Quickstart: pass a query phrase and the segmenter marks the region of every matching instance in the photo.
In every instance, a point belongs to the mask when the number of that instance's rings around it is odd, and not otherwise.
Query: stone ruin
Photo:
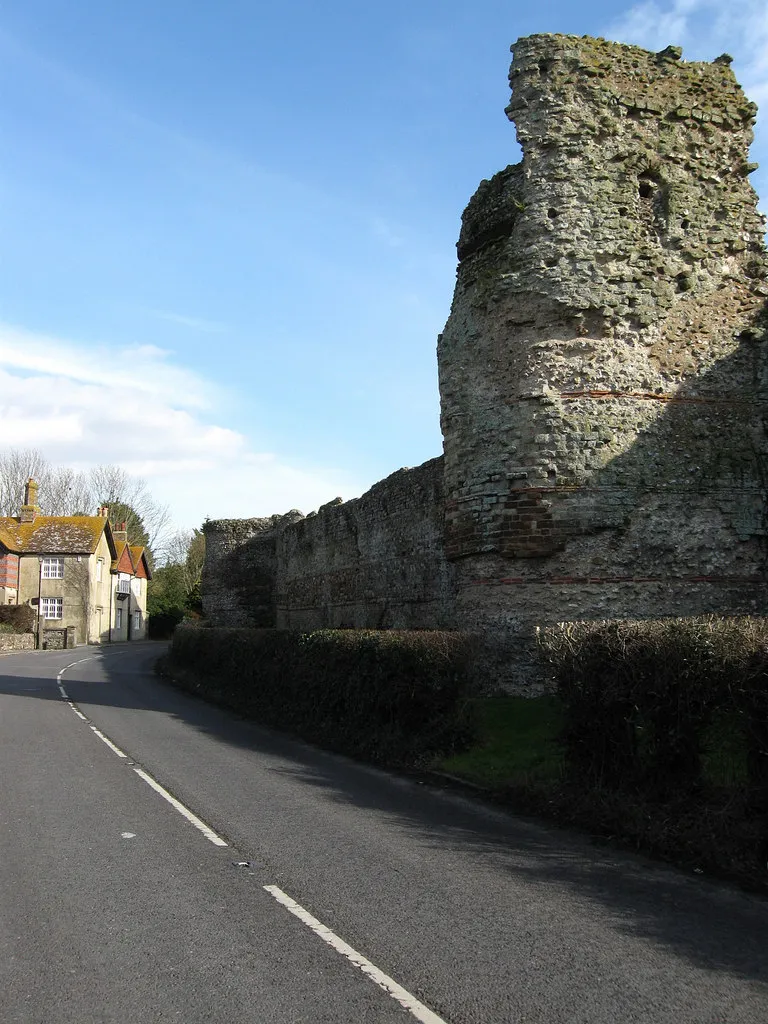
[[[306,629],[322,626],[464,628],[481,637],[488,676],[525,686],[526,644],[536,626],[563,620],[766,611],[766,366],[768,262],[747,159],[757,107],[745,98],[724,55],[711,63],[685,62],[675,46],[658,53],[589,37],[536,34],[513,45],[511,117],[524,157],[481,184],[462,217],[456,290],[438,353],[444,457],[389,478],[355,501],[323,507],[315,517],[261,520],[243,544],[243,524],[209,523],[203,606],[212,622],[254,622],[246,592],[233,595],[226,578],[253,561],[271,566],[261,578],[259,623]]]

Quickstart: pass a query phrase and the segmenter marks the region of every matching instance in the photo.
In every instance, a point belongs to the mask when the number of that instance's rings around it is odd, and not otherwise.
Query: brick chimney
[[[127,542],[127,526],[126,522],[116,523],[113,528],[112,533],[115,540],[120,541]]]
[[[36,516],[40,514],[41,510],[37,503],[37,496],[39,485],[31,476],[25,485],[24,503],[20,510],[19,521],[22,523],[33,522]]]
[[[107,506],[103,505],[97,509],[97,516],[103,518],[108,518],[109,510]]]

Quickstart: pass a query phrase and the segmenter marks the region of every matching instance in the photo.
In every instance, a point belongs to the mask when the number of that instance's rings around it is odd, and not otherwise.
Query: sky
[[[541,31],[596,35],[654,49],[681,44],[686,60],[711,60],[726,51],[749,97],[768,109],[768,3],[758,0],[667,0],[521,3],[503,0],[391,0],[384,6],[341,0],[219,0],[216,4],[163,0],[98,5],[89,0],[5,0],[0,19],[0,447],[35,447],[55,463],[81,469],[109,462],[145,478],[155,499],[168,505],[177,528],[197,527],[206,518],[262,516],[297,508],[306,513],[338,495],[349,500],[400,467],[416,465],[441,453],[435,345],[450,310],[461,212],[481,181],[521,157],[507,118],[509,47],[516,38]],[[759,116],[751,159],[765,164],[751,179],[760,196],[768,198],[768,119]]]

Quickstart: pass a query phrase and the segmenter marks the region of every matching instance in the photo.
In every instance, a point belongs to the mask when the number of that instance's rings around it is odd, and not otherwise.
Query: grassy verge
[[[474,718],[476,741],[468,750],[443,759],[435,765],[436,769],[491,790],[532,782],[557,781],[562,774],[562,756],[555,739],[562,726],[562,706],[557,697],[549,696],[532,699],[511,696],[474,699],[470,704],[470,712]]]
[[[483,788],[489,797],[517,812],[534,815],[590,834],[596,840],[654,856],[688,869],[735,881],[752,891],[767,892],[768,833],[764,816],[752,814],[745,804],[743,758],[731,720],[716,720],[708,731],[703,759],[704,779],[697,793],[678,794],[672,789],[660,799],[651,799],[639,789],[626,788],[619,791],[599,786],[588,787],[569,779],[558,738],[564,719],[563,705],[557,696],[530,699],[514,697],[481,698],[469,702],[477,738],[466,751],[433,761],[433,769]]]

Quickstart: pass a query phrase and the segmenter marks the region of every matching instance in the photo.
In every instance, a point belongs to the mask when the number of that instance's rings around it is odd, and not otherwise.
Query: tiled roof
[[[121,572],[134,575],[134,565],[131,550],[125,540],[115,540],[116,555],[112,562],[111,569],[114,572]]]
[[[105,518],[98,516],[78,516],[60,517],[39,515],[31,522],[20,523],[17,517],[0,517],[0,543],[13,553],[60,554],[71,554],[94,553],[107,522]]]
[[[130,551],[133,563],[136,568],[136,575],[141,578],[151,579],[152,577],[145,551],[147,550],[142,546],[130,546]]]

